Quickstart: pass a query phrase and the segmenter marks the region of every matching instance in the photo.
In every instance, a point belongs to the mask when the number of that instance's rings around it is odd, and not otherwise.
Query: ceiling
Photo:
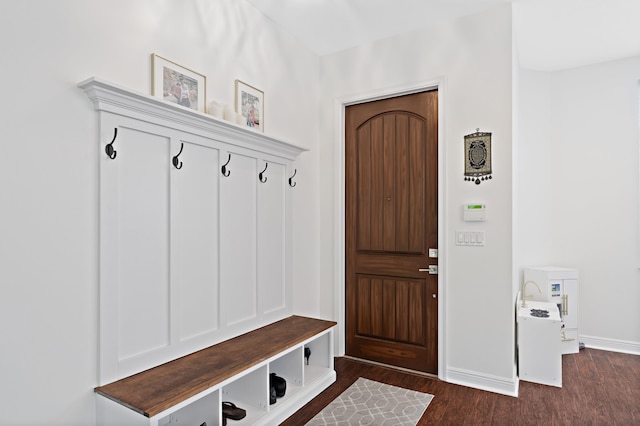
[[[508,3],[514,3],[514,24],[518,54],[521,66],[531,69],[552,71],[623,58],[640,55],[640,0],[246,0],[283,29],[297,38],[319,57],[383,38],[453,20],[463,16],[475,14]]]

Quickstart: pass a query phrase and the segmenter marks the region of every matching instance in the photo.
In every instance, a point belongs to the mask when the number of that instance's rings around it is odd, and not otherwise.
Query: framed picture
[[[205,113],[206,97],[206,77],[201,74],[170,61],[155,54],[152,54],[152,95],[173,103],[201,112]]]
[[[235,98],[236,112],[246,118],[246,125],[252,129],[264,132],[264,93],[261,91],[249,85],[238,80],[235,80]]]

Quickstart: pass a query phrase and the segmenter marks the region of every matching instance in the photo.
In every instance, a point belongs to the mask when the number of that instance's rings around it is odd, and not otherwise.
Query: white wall
[[[320,191],[322,214],[322,229],[321,266],[323,290],[335,289],[322,293],[322,313],[332,315],[343,292],[343,282],[334,288],[334,279],[343,280],[335,271],[340,269],[339,246],[344,244],[342,234],[329,239],[342,215],[340,201],[342,148],[338,139],[341,123],[334,120],[336,99],[441,79],[444,83],[440,91],[444,107],[440,129],[445,160],[441,167],[445,203],[440,221],[446,225],[441,230],[445,247],[440,246],[440,260],[444,294],[439,294],[446,308],[446,378],[478,384],[491,382],[507,388],[514,382],[514,351],[511,240],[511,77],[511,8],[507,6],[431,29],[417,31],[321,57],[320,156],[323,167]],[[493,132],[493,180],[477,185],[464,181],[463,137],[477,129]],[[454,232],[459,229],[483,229],[486,233],[486,247],[462,247],[454,245]],[[461,209],[464,202],[485,202],[488,208],[486,224],[463,223]]]
[[[553,186],[557,178],[549,163],[552,159],[551,120],[551,98],[550,73],[520,69],[519,73],[518,132],[517,163],[514,167],[514,174],[518,181],[516,191],[517,230],[519,239],[513,242],[519,252],[515,265],[533,266],[541,262],[545,264],[555,261],[549,258],[550,240],[548,236],[554,211],[550,208]],[[518,271],[518,286],[522,285],[522,271]]]
[[[0,74],[4,83],[2,114],[3,118],[0,227],[0,378],[1,424],[88,425],[94,423],[94,387],[97,381],[98,195],[98,157],[103,154],[103,141],[98,141],[97,114],[77,83],[93,75],[143,93],[150,93],[152,52],[207,75],[207,97],[233,104],[236,77],[265,91],[265,126],[267,134],[313,149],[298,159],[294,205],[294,282],[304,283],[294,296],[298,310],[318,314],[317,301],[306,297],[307,288],[318,289],[318,251],[317,152],[318,58],[275,28],[270,21],[242,0],[138,0],[134,2],[126,0],[43,0],[39,1],[4,1],[0,6],[0,50],[5,58]]]
[[[520,190],[529,197],[522,196],[521,232],[527,234],[519,243],[522,257],[516,262],[519,267],[547,264],[577,268],[580,274],[579,315],[579,335],[588,346],[640,353],[640,311],[636,306],[640,299],[639,150],[640,57],[549,73],[522,71],[521,78],[523,93],[521,100],[521,116],[528,126],[521,125],[522,154],[517,173],[522,184]]]

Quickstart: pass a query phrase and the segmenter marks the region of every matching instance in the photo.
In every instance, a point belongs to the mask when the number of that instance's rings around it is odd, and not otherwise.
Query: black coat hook
[[[226,166],[228,165],[231,159],[231,154],[228,154],[228,159],[226,163],[222,166],[221,171],[223,176],[225,177],[229,177],[230,173],[230,169],[229,171]]]
[[[105,152],[110,159],[115,159],[117,154],[117,152],[113,147],[113,143],[115,142],[117,135],[118,129],[116,128],[118,127],[114,128],[114,134],[113,138],[111,142],[105,146]]]
[[[294,178],[297,172],[297,169],[294,169],[294,173],[293,174],[288,180],[291,187],[295,187],[297,183],[295,182],[293,182],[293,178]]]
[[[181,143],[181,147],[179,153],[173,157],[172,162],[175,168],[177,169],[181,169],[183,165],[183,164],[178,158],[182,152],[183,148],[183,143]]]
[[[263,171],[259,173],[259,181],[263,183],[264,183],[267,181],[267,177],[263,175],[267,169],[268,165],[268,163],[265,163],[265,167]]]

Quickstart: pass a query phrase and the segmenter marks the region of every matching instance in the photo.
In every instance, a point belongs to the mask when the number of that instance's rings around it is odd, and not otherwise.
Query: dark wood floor
[[[418,424],[425,425],[640,425],[640,356],[584,348],[579,354],[563,355],[563,387],[559,388],[521,381],[518,398],[493,393],[447,383],[419,375],[373,365],[342,357],[335,359],[337,381],[320,395],[284,422],[284,426],[302,426],[360,377],[432,394],[434,398]]]

